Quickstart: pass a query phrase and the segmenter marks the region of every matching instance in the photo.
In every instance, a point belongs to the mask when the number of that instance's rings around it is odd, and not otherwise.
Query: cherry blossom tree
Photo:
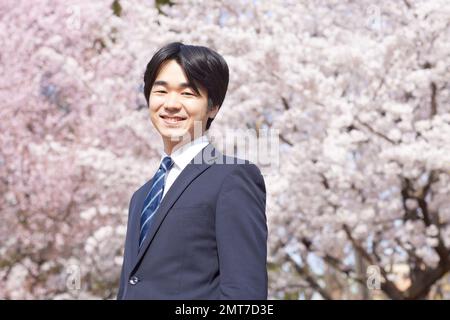
[[[269,298],[372,298],[413,299],[432,297],[450,269],[450,186],[450,83],[450,6],[448,1],[367,1],[300,1],[188,0],[173,2],[147,1],[67,1],[47,0],[34,3],[4,0],[0,5],[1,59],[0,93],[2,100],[0,131],[0,298],[113,298],[117,290],[129,200],[133,191],[149,179],[157,166],[161,141],[151,127],[142,90],[142,76],[146,64],[157,48],[173,40],[209,46],[223,54],[231,70],[228,95],[210,131],[219,148],[224,146],[227,129],[271,130],[279,136],[278,164],[269,168],[259,163],[266,176],[269,235]],[[398,267],[402,268],[405,286],[398,284]]]
[[[137,61],[133,53],[127,53],[126,36],[121,33],[133,32],[124,27],[125,20],[114,14],[109,1],[74,1],[71,5],[61,1],[42,1],[31,5],[26,1],[1,1],[2,62],[1,93],[2,98],[1,125],[1,222],[0,296],[8,298],[63,297],[111,297],[115,295],[126,223],[128,202],[134,188],[143,183],[153,169],[158,142],[154,133],[150,132],[140,96],[141,74],[144,60]],[[159,12],[152,6],[145,8],[149,28]],[[129,20],[143,8],[137,3],[130,3]],[[82,287],[72,287],[78,276]],[[140,54],[149,54],[154,47],[150,44],[148,51]]]

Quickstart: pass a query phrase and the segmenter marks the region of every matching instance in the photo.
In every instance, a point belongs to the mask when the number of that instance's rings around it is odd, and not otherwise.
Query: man
[[[205,134],[222,104],[228,87],[228,67],[222,56],[207,47],[184,45],[178,42],[169,44],[158,51],[148,63],[144,78],[144,93],[149,106],[151,121],[163,139],[164,149],[159,168],[153,178],[136,191],[131,198],[123,264],[118,299],[267,299],[267,228],[265,212],[266,197],[264,179],[255,164],[222,155],[210,144]]]

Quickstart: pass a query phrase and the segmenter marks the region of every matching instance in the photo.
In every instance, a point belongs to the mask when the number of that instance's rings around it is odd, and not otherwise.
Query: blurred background
[[[158,48],[172,41],[208,46],[222,54],[230,66],[230,83],[226,99],[210,130],[211,137],[229,130],[268,130],[277,134],[277,166],[266,176],[269,235],[269,299],[450,299],[450,1],[393,0],[308,0],[188,0],[166,1],[134,0],[1,0],[0,11],[0,299],[113,299],[117,293],[129,204],[132,193],[153,175],[162,145],[158,134],[153,130],[142,91],[145,66]]]

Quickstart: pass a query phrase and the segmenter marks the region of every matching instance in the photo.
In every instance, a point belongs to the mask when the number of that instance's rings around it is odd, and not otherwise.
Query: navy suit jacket
[[[140,224],[140,216],[144,200],[151,187],[151,179],[133,194],[130,204],[124,257],[117,299],[267,299],[267,225],[265,212],[266,196],[264,180],[258,168],[250,162],[235,158],[225,156],[209,144],[195,157],[179,175],[163,199],[148,231],[148,235],[139,250],[138,243]]]

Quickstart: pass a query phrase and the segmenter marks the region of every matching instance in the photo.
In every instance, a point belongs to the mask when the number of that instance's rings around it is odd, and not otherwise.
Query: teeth
[[[177,122],[183,120],[180,118],[172,118],[166,117],[165,119],[170,122]]]

